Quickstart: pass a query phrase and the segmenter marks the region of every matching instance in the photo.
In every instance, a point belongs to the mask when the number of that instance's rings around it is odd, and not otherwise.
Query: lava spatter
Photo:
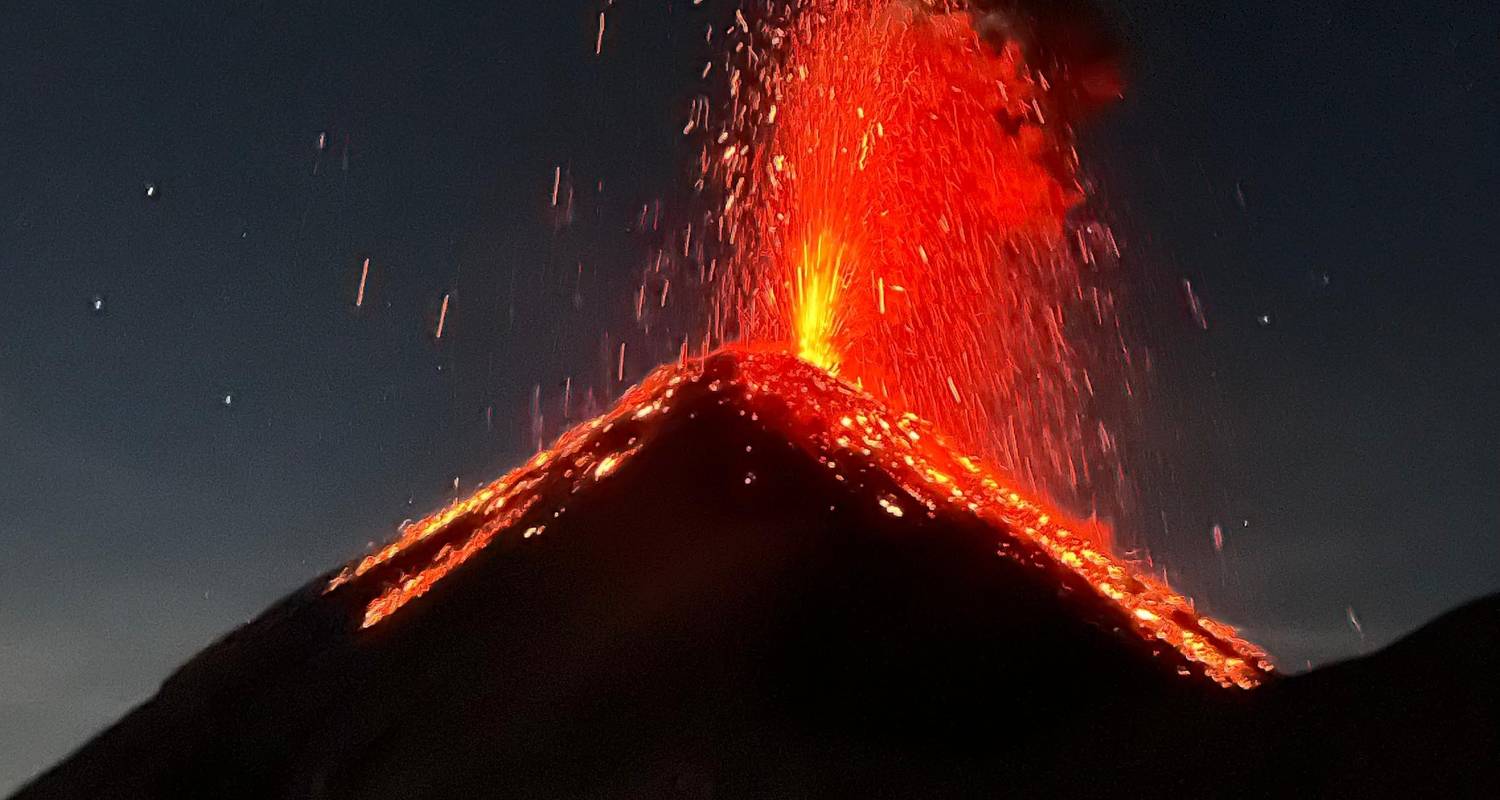
[[[731,87],[720,130],[704,148],[705,181],[723,194],[713,220],[729,251],[717,298],[723,340],[778,344],[901,407],[914,410],[1027,485],[1083,508],[1101,497],[1116,506],[1122,471],[1114,430],[1130,389],[1113,374],[1127,371],[1130,354],[1108,286],[1101,287],[1089,238],[1070,229],[1069,216],[1084,198],[1069,115],[1061,113],[1063,76],[1028,62],[1026,41],[983,39],[961,4],[830,0],[799,0],[738,17],[727,71]],[[1097,524],[1088,533],[1107,545],[1107,532]]]

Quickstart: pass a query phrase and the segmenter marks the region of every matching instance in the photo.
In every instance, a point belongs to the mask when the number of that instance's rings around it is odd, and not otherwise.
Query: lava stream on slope
[[[356,581],[373,581],[380,587],[365,609],[361,627],[375,626],[434,588],[449,574],[501,536],[531,537],[545,533],[547,521],[565,513],[567,498],[617,473],[677,417],[709,403],[734,405],[741,414],[771,429],[823,465],[856,496],[895,517],[961,514],[977,517],[995,534],[997,554],[1053,570],[1071,583],[1081,583],[1113,605],[1141,638],[1171,646],[1199,674],[1225,687],[1255,688],[1273,669],[1265,654],[1237,636],[1233,628],[1196,612],[1191,601],[1154,577],[1140,573],[1077,533],[1082,526],[1018,492],[973,457],[957,451],[917,415],[892,410],[869,394],[812,364],[780,352],[728,348],[703,358],[660,367],[625,395],[612,411],[578,426],[523,465],[465,498],[405,528],[396,539],[342,570],[327,586],[329,592]],[[872,484],[895,486],[901,491],[873,490]]]

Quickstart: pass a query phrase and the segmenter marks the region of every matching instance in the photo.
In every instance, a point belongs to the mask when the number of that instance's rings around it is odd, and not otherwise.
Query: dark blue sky
[[[1133,82],[1121,111],[1097,127],[1087,150],[1128,249],[1144,334],[1158,358],[1155,437],[1170,474],[1149,487],[1171,530],[1147,536],[1188,589],[1248,628],[1290,668],[1377,646],[1465,598],[1500,588],[1500,232],[1500,10],[1471,3],[1403,4],[1311,3],[1249,9],[1146,7],[1118,13],[1131,46]],[[1165,318],[1187,277],[1207,307],[1207,333]],[[1216,522],[1226,531],[1221,570],[1208,533]],[[1347,621],[1350,606],[1364,627],[1364,642]]]
[[[418,515],[529,453],[532,387],[553,398],[562,380],[615,392],[600,363],[601,336],[631,329],[631,292],[649,241],[631,227],[640,204],[680,196],[687,159],[679,132],[705,51],[701,30],[713,9],[626,0],[610,19],[603,60],[593,58],[597,5],[568,3],[428,4],[161,3],[127,12],[68,2],[20,3],[0,29],[0,483],[0,791],[33,774],[146,696],[183,659],[276,598]],[[1115,12],[1130,48],[1128,100],[1099,120],[1083,148],[1122,242],[1133,321],[1157,365],[1141,540],[1207,608],[1245,625],[1292,668],[1377,647],[1465,598],[1500,589],[1500,276],[1500,11],[1479,3],[1255,5],[1148,3]],[[548,196],[559,164],[576,191],[575,222],[560,230]],[[1177,293],[1188,277],[1207,307],[1208,331],[1196,328]],[[351,307],[362,258],[373,259],[365,308]],[[431,337],[443,295],[453,297],[442,342]],[[1222,554],[1211,546],[1214,523],[1226,533]]]

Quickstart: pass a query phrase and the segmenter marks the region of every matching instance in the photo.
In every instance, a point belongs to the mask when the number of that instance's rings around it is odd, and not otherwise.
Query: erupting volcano
[[[395,542],[294,594],[182,667],[153,699],[23,791],[17,800],[48,798],[788,797],[1148,796],[1350,796],[1481,786],[1494,775],[1488,752],[1490,685],[1493,604],[1467,610],[1368,662],[1296,678],[1273,678],[1258,652],[1159,583],[1140,576],[1072,533],[1069,522],[1026,498],[946,443],[929,425],[787,353],[735,350],[659,369],[609,413],[582,426],[508,476],[408,529]],[[1405,698],[1391,719],[1371,719],[1365,709],[1396,692]],[[1473,680],[1427,686],[1434,662]]]
[[[1022,15],[1018,4],[847,0],[762,0],[736,12],[723,62],[729,87],[719,116],[694,108],[703,143],[697,188],[711,206],[697,240],[719,254],[697,265],[710,309],[700,352],[654,370],[605,414],[577,426],[513,471],[402,530],[395,539],[300,591],[187,664],[154,699],[24,791],[20,797],[567,797],[934,796],[1097,794],[1349,793],[1434,785],[1397,756],[1364,770],[1374,726],[1359,724],[1367,692],[1337,678],[1277,678],[1266,655],[1161,581],[1112,553],[1109,531],[1064,510],[1118,488],[1124,472],[1107,410],[1131,396],[1129,347],[1106,284],[1112,238],[1087,218],[1072,125],[1121,86],[1093,39],[1054,40],[1056,21]],[[1387,687],[1408,671],[1399,656],[1352,667]],[[1381,742],[1398,755],[1430,746],[1410,724]],[[1451,737],[1484,741],[1483,715],[1458,713]],[[1438,778],[1462,786],[1485,768],[1455,760]],[[1304,758],[1316,745],[1325,762],[1268,773],[1262,763]],[[1420,652],[1469,643],[1440,627]],[[1407,715],[1425,719],[1445,704],[1413,701]]]
[[[1073,572],[1085,587],[1113,604],[1144,638],[1171,646],[1201,673],[1226,686],[1254,687],[1270,666],[1263,655],[1159,582],[1112,558],[1098,526],[1068,520],[1006,474],[1039,458],[1077,483],[1095,449],[1108,450],[1109,435],[1100,421],[1093,439],[1084,433],[1088,368],[1076,351],[1066,317],[1083,299],[1079,252],[1064,246],[1065,216],[1081,199],[1067,127],[1047,123],[1049,78],[1026,62],[1020,41],[987,45],[966,13],[942,13],[908,4],[830,1],[794,4],[762,19],[757,29],[773,43],[743,97],[735,90],[730,122],[753,141],[726,144],[706,165],[725,190],[721,224],[735,248],[722,300],[736,311],[740,337],[751,345],[794,352],[801,362],[764,353],[715,356],[738,367],[709,380],[710,390],[772,396],[789,422],[778,432],[847,481],[846,471],[880,471],[903,492],[875,499],[893,515],[963,509],[996,527],[1001,551]],[[556,447],[466,499],[408,528],[400,538],[337,576],[330,591],[358,578],[388,586],[370,602],[362,624],[374,625],[417,598],[499,536],[514,535],[542,498],[604,480],[650,441],[653,422],[703,383],[704,364],[684,361],[631,390],[615,410],[564,435]],[[996,471],[939,438],[934,429],[954,436],[1009,468]],[[525,538],[546,531],[544,522],[524,527]],[[741,33],[753,31],[741,13]]]

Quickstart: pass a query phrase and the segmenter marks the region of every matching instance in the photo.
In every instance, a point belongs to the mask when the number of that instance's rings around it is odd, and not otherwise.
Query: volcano
[[[16,795],[17,800],[62,797],[442,798],[447,797],[756,797],[1131,796],[1149,791],[1191,796],[1465,794],[1500,781],[1494,684],[1500,600],[1480,602],[1373,657],[1295,678],[1277,678],[1264,655],[1169,588],[1117,561],[1080,526],[1029,499],[911,415],[895,412],[818,368],[783,354],[738,350],[659,369],[608,414],[579,427],[522,467],[419,523],[365,558],[314,581],[187,663],[149,701]]]

